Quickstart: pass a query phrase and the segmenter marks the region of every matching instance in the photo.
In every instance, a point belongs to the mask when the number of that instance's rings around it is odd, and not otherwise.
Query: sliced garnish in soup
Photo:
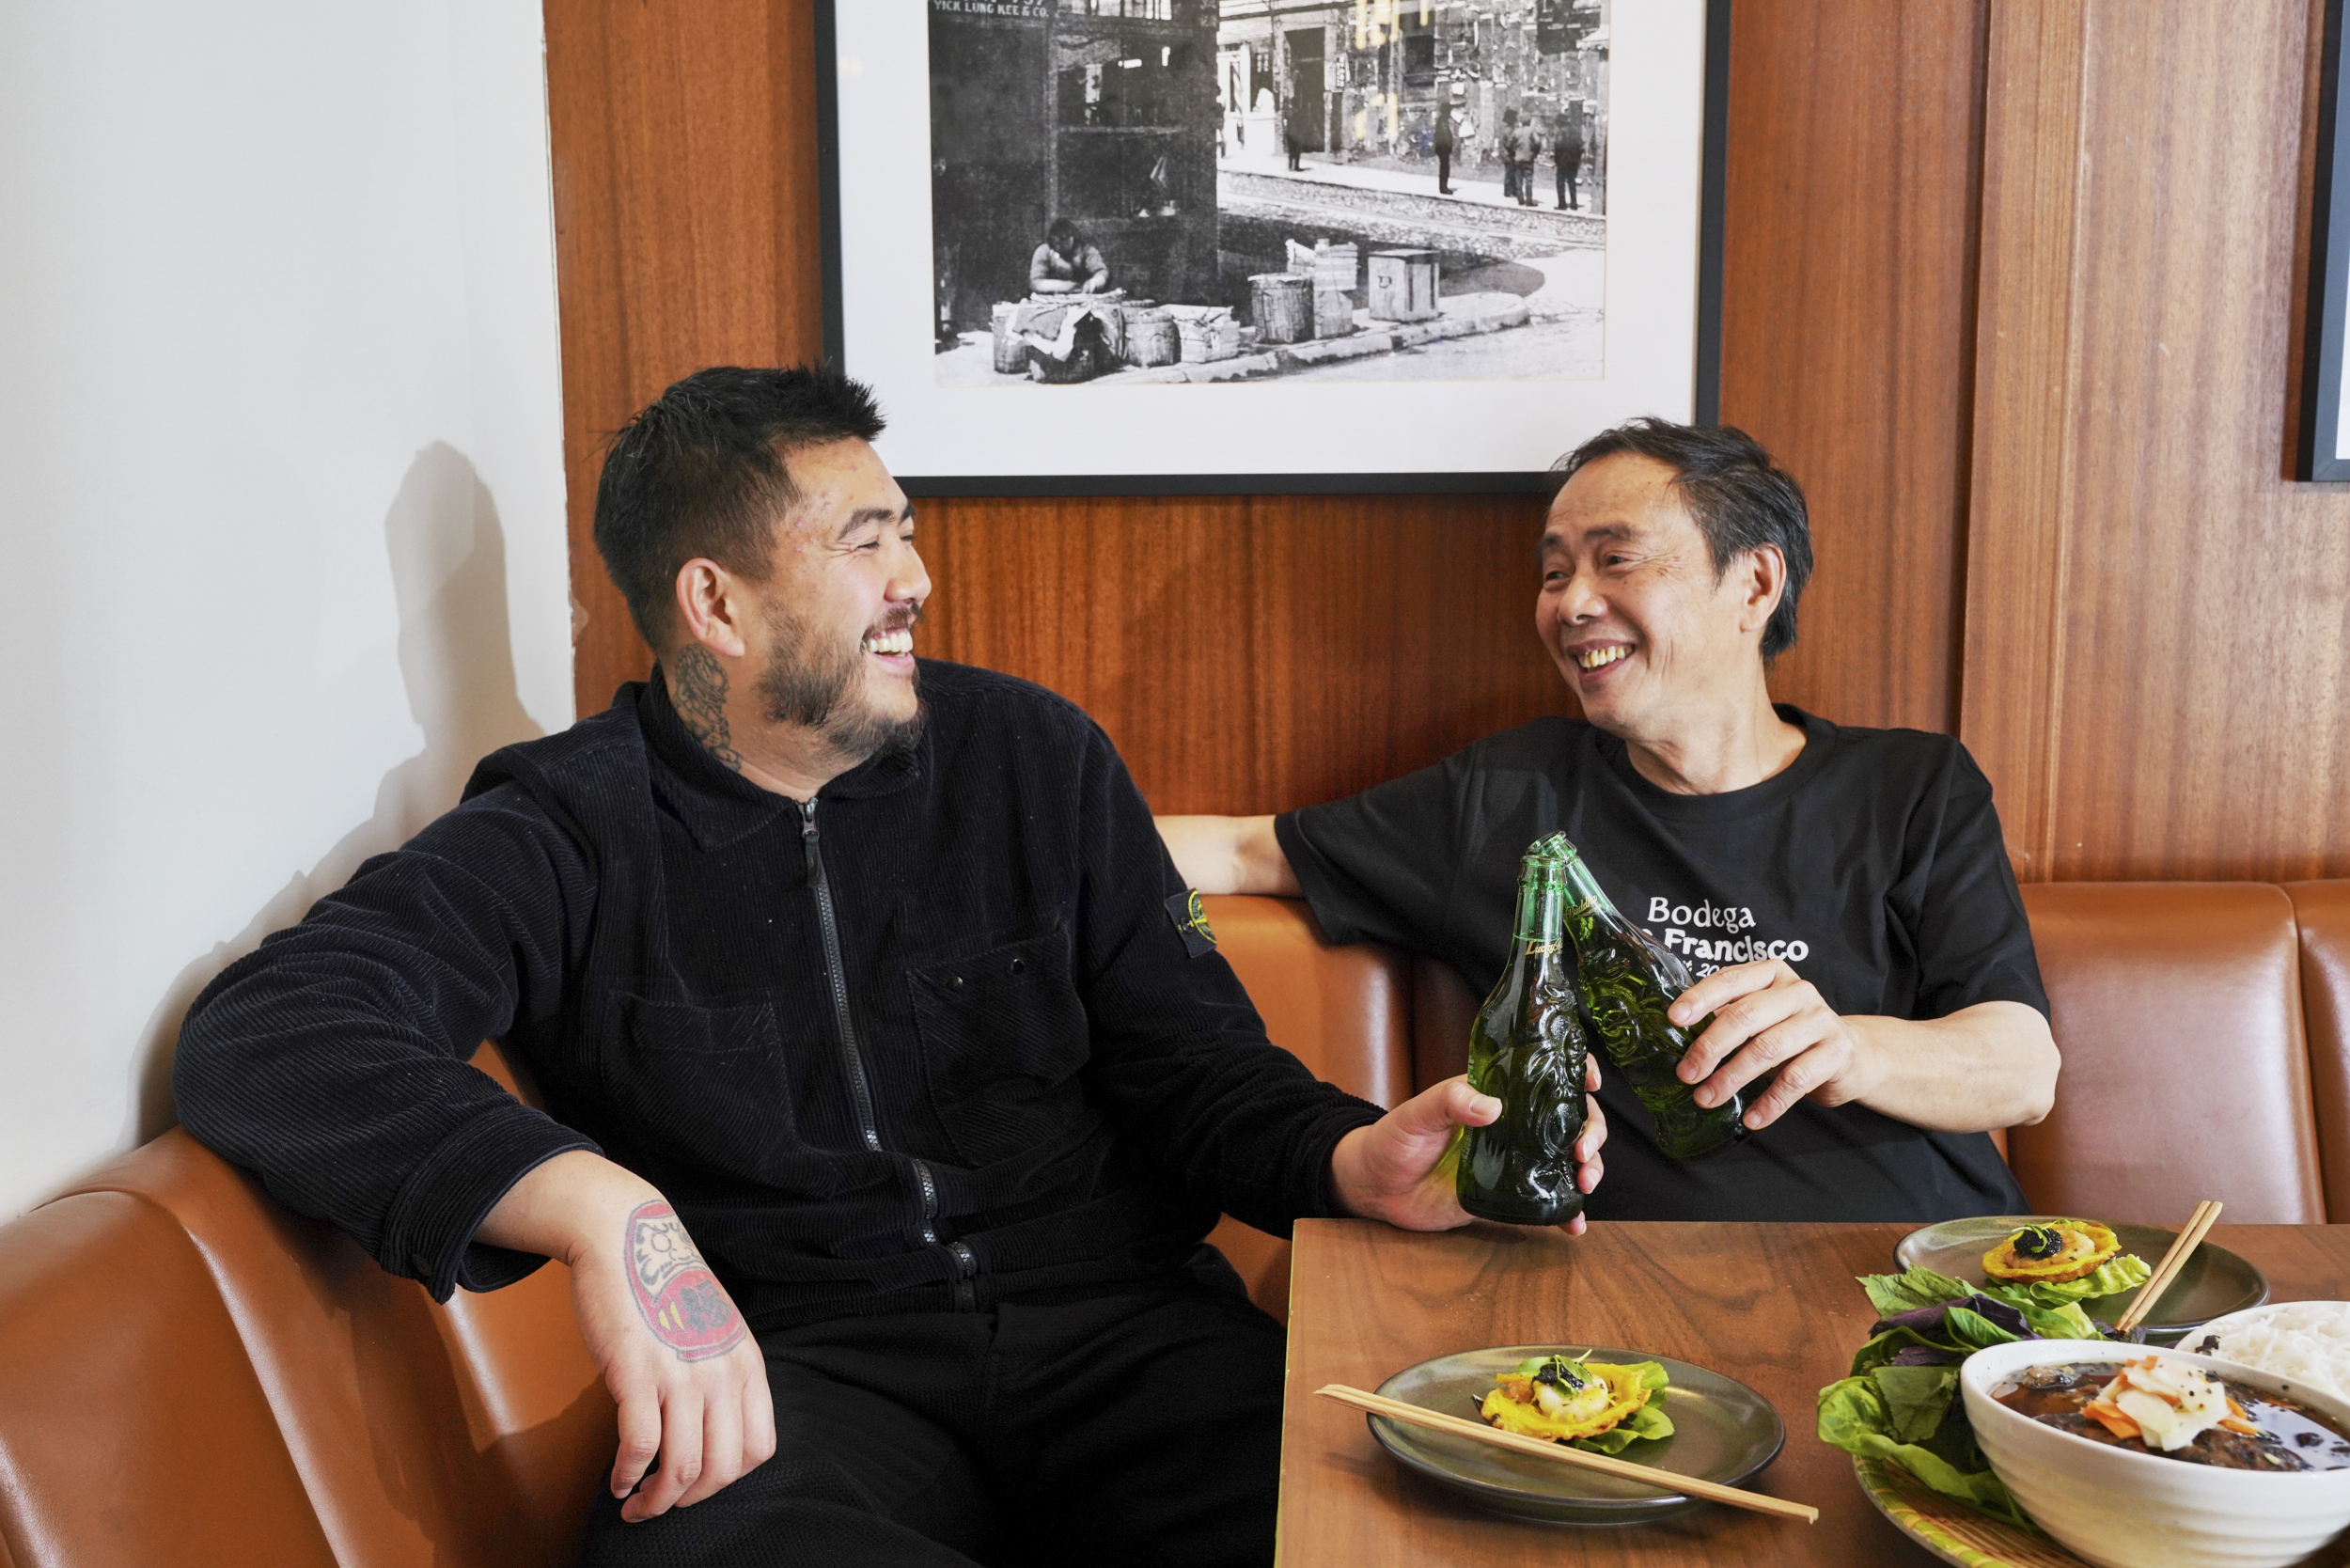
[[[2220,1468],[2286,1472],[2350,1468],[2350,1439],[2332,1419],[2288,1397],[2261,1390],[2176,1360],[2151,1355],[2133,1361],[2069,1363],[2026,1369],[1991,1392],[1997,1403],[2029,1418],[2099,1443]]]

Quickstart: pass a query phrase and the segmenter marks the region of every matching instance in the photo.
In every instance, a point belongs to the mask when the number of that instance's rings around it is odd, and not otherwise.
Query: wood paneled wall
[[[1528,498],[1392,497],[923,502],[921,529],[938,590],[920,642],[927,652],[1026,675],[1072,697],[1104,723],[1160,810],[1263,811],[1326,798],[1435,760],[1480,732],[1573,705],[1530,632],[1540,503]],[[1802,613],[1802,641],[1774,680],[1782,696],[1850,723],[1951,726],[1957,612],[1984,0],[1738,0],[1732,32],[1723,411],[1775,448],[1810,490],[1823,562]],[[591,618],[576,662],[580,712],[593,712],[649,662],[593,553],[588,527],[603,436],[674,378],[706,363],[789,363],[819,350],[812,9],[806,0],[546,0],[574,577]]]
[[[1993,777],[2025,878],[2350,875],[2350,497],[2285,479],[2313,132],[2317,0],[2180,0],[2153,11],[2124,0],[1736,0],[1731,40],[1722,412],[1777,451],[1810,493],[1821,564],[1775,691],[1840,721],[1960,730]],[[1528,499],[1402,497],[925,501],[923,534],[938,588],[925,650],[1038,679],[1101,717],[1160,809],[1261,811],[1327,797],[1436,759],[1472,735],[1570,702],[1529,633],[1538,507]],[[812,9],[806,0],[547,0],[574,578],[592,617],[577,665],[583,713],[647,664],[587,536],[603,436],[671,380],[703,364],[792,362],[820,350]]]
[[[1753,433],[1807,488],[1819,571],[1800,607],[1799,642],[1773,672],[1774,695],[1846,724],[1955,729],[1976,286],[1982,90],[1988,0],[1734,0],[1726,188],[1722,418]]]
[[[749,0],[547,0],[544,10],[556,242],[572,582],[589,617],[575,651],[574,694],[582,716],[603,709],[618,682],[645,675],[650,661],[594,550],[590,530],[596,482],[608,435],[675,380],[709,364],[793,364],[822,353],[821,248],[816,216],[815,59],[812,7]]]
[[[1982,291],[1966,621],[1963,735],[1998,788],[2011,851],[2027,879],[2345,876],[2350,865],[2350,494],[2286,479],[2311,186],[2319,5],[2301,0],[2246,7],[2227,0],[1995,0],[1988,89]]]
[[[1556,710],[1567,701],[1560,678],[1531,632],[1540,506],[1523,497],[1249,497],[1155,500],[920,502],[936,593],[925,634],[944,656],[1026,675],[1079,700],[1112,735],[1157,810],[1265,813],[1353,792],[1438,759],[1481,733]]]

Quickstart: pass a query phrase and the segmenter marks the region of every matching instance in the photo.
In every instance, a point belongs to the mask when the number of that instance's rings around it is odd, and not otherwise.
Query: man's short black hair
[[[785,368],[709,368],[679,380],[615,433],[607,451],[597,492],[593,531],[597,548],[640,632],[658,653],[673,636],[675,580],[686,561],[705,557],[749,581],[764,581],[770,571],[774,524],[798,497],[787,463],[792,450],[854,438],[871,442],[885,425],[871,389],[827,364]]]
[[[1763,633],[1760,652],[1766,662],[1795,643],[1797,601],[1814,568],[1806,500],[1798,483],[1752,438],[1735,427],[1686,425],[1642,416],[1594,436],[1553,465],[1553,497],[1579,470],[1603,458],[1627,452],[1658,461],[1673,469],[1684,504],[1706,539],[1718,579],[1737,557],[1765,544],[1778,547],[1787,572],[1779,601]]]
[[[1073,254],[1084,242],[1084,235],[1077,224],[1068,217],[1056,217],[1048,227],[1047,240],[1054,249],[1066,258],[1073,258]]]

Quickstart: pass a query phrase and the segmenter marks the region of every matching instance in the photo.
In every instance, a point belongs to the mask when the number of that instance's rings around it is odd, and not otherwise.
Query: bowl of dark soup
[[[2105,1568],[2279,1568],[2307,1556],[2350,1524],[2350,1403],[2279,1375],[2203,1356],[2109,1341],[2032,1340],[1993,1346],[1971,1355],[1961,1369],[1961,1389],[1975,1438],[1991,1466],[2034,1521],[2076,1554]]]

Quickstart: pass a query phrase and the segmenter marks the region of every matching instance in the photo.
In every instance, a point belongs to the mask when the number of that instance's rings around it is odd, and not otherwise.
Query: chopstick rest
[[[1653,1485],[1668,1492],[1698,1497],[1772,1515],[1816,1523],[1817,1508],[1572,1448],[1563,1444],[1517,1435],[1342,1385],[1328,1385],[1316,1391],[1319,1396],[1402,1422],[1426,1427],[1507,1450]]]

